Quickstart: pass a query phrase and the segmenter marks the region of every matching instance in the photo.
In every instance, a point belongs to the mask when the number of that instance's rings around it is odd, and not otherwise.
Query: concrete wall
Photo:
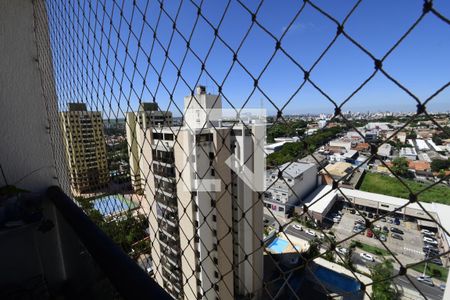
[[[19,187],[36,192],[41,192],[51,185],[68,184],[67,172],[62,144],[56,99],[48,37],[45,7],[42,1],[20,0],[2,0],[0,4],[0,53],[2,57],[0,61],[0,119],[2,123],[0,127],[0,165],[3,170],[6,181],[0,173],[0,187],[6,183],[15,184]]]

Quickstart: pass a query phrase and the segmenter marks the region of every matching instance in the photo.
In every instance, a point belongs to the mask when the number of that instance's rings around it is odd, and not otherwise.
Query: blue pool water
[[[136,206],[134,203],[120,195],[109,195],[98,198],[93,201],[94,208],[100,212],[104,216],[112,215],[120,212],[135,208]]]
[[[272,252],[279,254],[279,253],[283,253],[284,249],[288,246],[288,241],[281,239],[277,237],[272,241],[268,247]]]
[[[324,267],[318,266],[314,273],[318,280],[324,282],[330,286],[335,288],[340,291],[347,292],[355,292],[360,290],[360,284],[355,280],[347,276],[333,271]]]

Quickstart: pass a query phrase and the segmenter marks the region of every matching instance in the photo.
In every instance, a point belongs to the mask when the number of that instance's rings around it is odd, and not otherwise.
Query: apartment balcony
[[[161,215],[157,215],[157,217],[160,221],[161,219],[160,227],[161,229],[168,230],[171,235],[172,233],[173,235],[174,231],[178,232],[178,221],[176,217],[172,215],[170,216],[168,215],[169,211],[167,211],[165,216]]]
[[[46,194],[8,198],[8,205],[0,207],[5,214],[1,220],[0,235],[1,253],[2,259],[0,263],[1,272],[0,279],[1,284],[0,299],[110,299],[114,298],[135,299],[170,299],[169,295],[140,267],[91,221],[89,217],[67,196],[58,187],[51,187]],[[30,208],[25,211],[19,209],[24,202]],[[5,200],[2,193],[0,200]]]
[[[161,177],[167,178],[171,178],[175,177],[175,172],[173,168],[171,167],[161,167],[154,163],[153,166],[153,173],[156,175],[163,176]]]
[[[180,280],[182,275],[178,267],[176,267],[170,264],[164,263],[163,264],[163,276],[169,279],[170,278],[175,279],[175,281]]]
[[[168,207],[175,208],[177,208],[178,204],[177,199],[174,197],[168,197],[162,194],[158,193],[156,193],[155,200],[164,205]]]
[[[164,249],[171,252],[175,255],[178,256],[180,253],[179,241],[175,241],[169,238],[164,239],[166,240],[160,239],[159,241],[163,249]]]
[[[174,160],[173,156],[162,156],[154,155],[153,158],[153,162],[156,163],[162,163],[162,165],[172,165],[174,164]]]
[[[164,287],[173,298],[178,299],[181,295],[182,297],[182,293],[178,283],[167,281],[163,284]]]
[[[179,239],[179,229],[174,226],[168,226],[168,225],[164,223],[160,223],[158,230],[164,234],[171,239],[176,241],[177,240]]]

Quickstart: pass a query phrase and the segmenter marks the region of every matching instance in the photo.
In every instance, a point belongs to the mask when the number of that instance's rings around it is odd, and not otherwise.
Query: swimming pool
[[[110,195],[104,196],[93,200],[93,204],[95,209],[99,211],[103,216],[113,215],[123,211],[129,210],[137,207],[136,204],[120,195]]]
[[[288,245],[288,241],[284,240],[280,238],[276,237],[269,245],[267,248],[272,252],[278,254],[283,253],[283,252],[286,248]]]
[[[344,292],[356,292],[360,290],[360,284],[354,279],[342,274],[333,271],[324,267],[318,266],[314,273],[318,280],[325,283],[331,287],[339,291]]]

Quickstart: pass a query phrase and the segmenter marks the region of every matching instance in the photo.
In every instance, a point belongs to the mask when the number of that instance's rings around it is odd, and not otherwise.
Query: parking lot
[[[389,233],[383,233],[387,239],[384,243],[394,254],[399,255],[398,257],[402,262],[406,264],[414,262],[418,260],[424,259],[423,248],[424,244],[422,234],[417,229],[414,223],[400,221],[400,226],[379,220],[373,224],[382,228],[385,226],[389,228]],[[356,234],[353,231],[355,221],[363,218],[357,214],[350,214],[347,210],[342,210],[343,214],[340,222],[333,225],[332,229],[335,233],[338,241],[346,238],[350,235]],[[367,230],[363,230],[361,234],[357,234],[351,239],[343,243],[345,246],[349,246],[352,240],[359,241],[365,244],[377,247],[381,249],[386,249],[380,241],[375,236],[371,237],[367,237]],[[394,239],[391,235],[391,227],[397,228],[403,231],[403,240]]]

